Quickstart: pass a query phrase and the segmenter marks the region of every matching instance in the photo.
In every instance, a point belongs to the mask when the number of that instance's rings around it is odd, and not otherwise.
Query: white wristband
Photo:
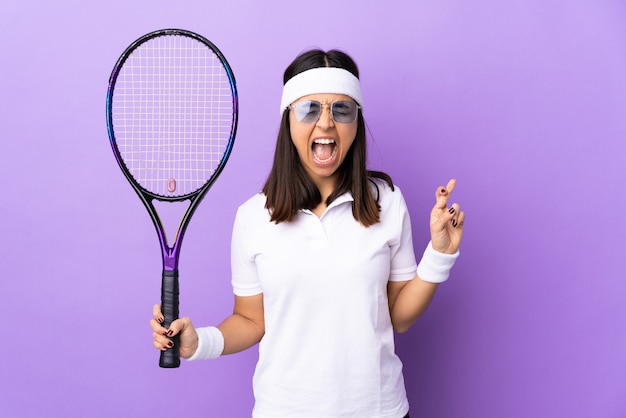
[[[198,346],[196,352],[191,357],[187,359],[189,361],[218,358],[222,354],[224,347],[224,339],[223,335],[219,329],[213,326],[195,329],[198,335]]]
[[[442,283],[448,279],[450,271],[459,255],[459,251],[453,254],[446,254],[436,251],[432,246],[432,242],[429,242],[427,247],[417,268],[417,274],[421,280],[433,283]]]

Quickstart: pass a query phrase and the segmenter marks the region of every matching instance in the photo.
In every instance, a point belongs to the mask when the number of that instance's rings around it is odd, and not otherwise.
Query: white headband
[[[330,67],[321,67],[308,70],[298,74],[287,81],[283,88],[280,111],[281,115],[294,101],[304,96],[312,94],[341,94],[349,96],[353,99],[361,106],[363,106],[359,79],[345,69]]]

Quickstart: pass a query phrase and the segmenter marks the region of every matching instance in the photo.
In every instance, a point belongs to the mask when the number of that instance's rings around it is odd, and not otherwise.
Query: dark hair
[[[300,209],[312,209],[318,206],[322,199],[320,192],[308,175],[302,165],[290,135],[289,112],[284,112],[282,118],[277,140],[273,164],[263,189],[267,199],[265,207],[270,211],[272,221],[277,223],[292,221]],[[378,196],[374,196],[369,183],[373,182],[372,178],[383,179],[393,190],[393,184],[389,175],[376,171],[366,170],[366,132],[365,123],[361,112],[358,113],[357,130],[353,143],[342,164],[338,169],[339,174],[337,187],[326,200],[327,206],[339,196],[350,191],[354,199],[352,210],[354,218],[366,227],[380,222],[380,207],[377,202]],[[325,52],[321,50],[311,50],[298,56],[286,69],[283,78],[284,83],[296,75],[310,69],[322,67],[334,67],[344,69],[359,77],[358,67],[351,57],[343,52],[336,50]]]

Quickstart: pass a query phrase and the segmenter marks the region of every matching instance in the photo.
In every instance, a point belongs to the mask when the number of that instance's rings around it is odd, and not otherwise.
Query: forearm
[[[391,318],[395,331],[404,332],[410,328],[417,319],[428,307],[437,289],[438,284],[447,280],[451,269],[459,255],[458,246],[453,254],[442,253],[434,250],[432,243],[429,243],[417,268],[417,274],[413,279],[407,282],[388,282],[388,294]]]
[[[393,327],[396,331],[401,333],[406,332],[429,306],[435,294],[438,287],[438,283],[432,283],[421,280],[417,275],[411,281],[396,284],[390,283],[390,293],[396,293],[389,295],[394,298],[390,308],[390,313]]]
[[[233,314],[224,320],[218,327],[224,337],[224,349],[222,354],[233,354],[245,350],[258,343],[263,336],[265,331],[264,320],[263,294],[245,297],[235,296],[235,300]]]
[[[217,327],[224,336],[224,349],[222,355],[231,354],[243,351],[258,343],[264,335],[264,327],[253,320],[236,313],[227,318]]]
[[[233,354],[244,350],[259,342],[263,334],[262,328],[260,328],[251,320],[239,314],[235,313],[222,322],[218,327],[211,326],[207,327],[194,328],[194,333],[198,338],[190,338],[184,345],[181,339],[181,356],[191,361],[205,359],[214,359],[226,354]]]
[[[192,354],[189,360],[217,358],[222,355],[240,352],[258,343],[264,335],[264,323],[263,294],[246,297],[235,296],[234,313],[228,317],[217,327],[194,328],[198,338],[192,339],[188,351]]]

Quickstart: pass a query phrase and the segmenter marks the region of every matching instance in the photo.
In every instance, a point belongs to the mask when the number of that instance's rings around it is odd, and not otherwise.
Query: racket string
[[[191,193],[204,185],[211,177],[219,166],[227,148],[233,127],[233,99],[230,80],[219,58],[209,47],[193,38],[181,36],[163,36],[149,40],[136,49],[127,59],[119,74],[112,103],[112,114],[117,144],[124,163],[140,185],[150,192],[164,196],[181,196]]]

